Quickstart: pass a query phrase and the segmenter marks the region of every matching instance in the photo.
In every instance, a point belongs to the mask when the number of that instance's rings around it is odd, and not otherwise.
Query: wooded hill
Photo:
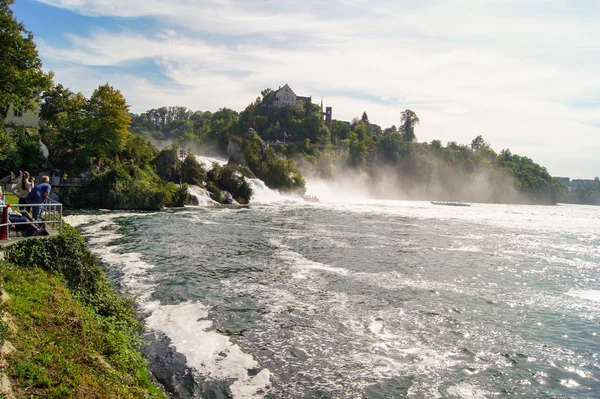
[[[366,186],[375,198],[438,199],[456,198],[464,201],[553,204],[564,199],[565,187],[542,167],[529,158],[513,154],[508,148],[496,153],[480,135],[467,145],[449,142],[444,146],[440,140],[418,143],[415,131],[420,121],[416,113],[408,109],[399,113],[399,127],[393,126],[384,129],[370,122],[366,113],[352,121],[332,120],[331,132],[325,124],[321,107],[309,103],[295,107],[276,107],[272,106],[273,90],[267,89],[240,114],[226,107],[214,113],[188,110],[184,107],[163,107],[132,116],[130,131],[155,140],[174,140],[185,146],[196,146],[225,153],[231,138],[236,137],[244,151],[248,167],[272,188],[301,189],[303,185],[297,177],[295,183],[285,179],[267,181],[273,162],[279,159],[288,159],[286,173],[295,175],[297,166],[305,176],[332,179],[351,174],[360,177],[357,181]],[[262,141],[261,145],[256,143],[256,137],[247,133],[251,128]],[[259,172],[257,167],[260,163],[264,171]],[[265,151],[270,152],[264,160]]]

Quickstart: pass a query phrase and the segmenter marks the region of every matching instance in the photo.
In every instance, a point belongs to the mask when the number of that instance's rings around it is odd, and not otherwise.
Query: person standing
[[[30,193],[27,195],[26,199],[28,204],[42,204],[49,196],[51,189],[51,185],[47,183],[50,181],[48,176],[42,176],[42,183],[34,186]],[[42,210],[43,209],[39,206],[32,208],[32,216],[34,220],[38,220]]]
[[[25,171],[22,176],[22,180],[18,185],[15,193],[19,198],[19,205],[28,204],[26,199],[28,195],[32,190],[34,186],[35,178],[28,173],[30,172]],[[32,212],[31,207],[26,207],[20,206],[20,210],[24,210],[30,213]]]

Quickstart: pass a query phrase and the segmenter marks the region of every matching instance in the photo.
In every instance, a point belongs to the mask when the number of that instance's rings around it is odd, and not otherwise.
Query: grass
[[[74,228],[65,224],[62,234],[43,239],[31,238],[7,247],[4,251],[6,262],[0,262],[0,284],[13,300],[2,305],[0,311],[11,314],[19,331],[13,332],[0,322],[0,342],[5,336],[18,349],[8,361],[7,371],[17,392],[17,397],[38,398],[164,398],[163,394],[150,382],[146,362],[139,350],[141,342],[140,332],[143,325],[136,319],[133,300],[118,294],[112,287],[98,261],[85,247],[84,241]]]
[[[8,204],[19,204],[19,197],[18,197],[12,193],[5,193],[6,198],[5,202]]]
[[[163,397],[159,391],[151,385],[146,373],[140,377],[140,371],[128,372],[110,364],[105,357],[105,348],[111,347],[110,338],[96,313],[76,301],[57,275],[35,268],[23,269],[2,261],[0,265],[1,282],[12,300],[1,306],[12,316],[17,332],[4,328],[3,334],[18,350],[7,359],[9,376],[17,397],[38,398],[61,398],[65,397],[82,398],[140,398]]]

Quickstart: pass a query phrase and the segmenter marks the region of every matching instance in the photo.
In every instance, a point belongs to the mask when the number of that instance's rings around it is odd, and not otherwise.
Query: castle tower
[[[326,125],[328,128],[331,133],[332,119],[332,107],[326,107],[325,118]]]

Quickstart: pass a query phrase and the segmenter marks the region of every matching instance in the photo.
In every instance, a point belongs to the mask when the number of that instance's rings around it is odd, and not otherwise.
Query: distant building
[[[39,127],[39,116],[37,112],[31,111],[21,111],[11,105],[8,111],[8,113],[4,121],[5,125],[12,125],[28,127]]]
[[[330,132],[331,132],[332,126],[332,107],[326,107],[326,112],[324,113],[326,125]]]
[[[273,102],[273,106],[279,107],[288,105],[289,106],[295,106],[302,105],[305,103],[309,103],[312,101],[310,96],[306,97],[296,95],[294,91],[290,88],[288,84],[286,84],[282,87],[280,87],[275,93]]]

